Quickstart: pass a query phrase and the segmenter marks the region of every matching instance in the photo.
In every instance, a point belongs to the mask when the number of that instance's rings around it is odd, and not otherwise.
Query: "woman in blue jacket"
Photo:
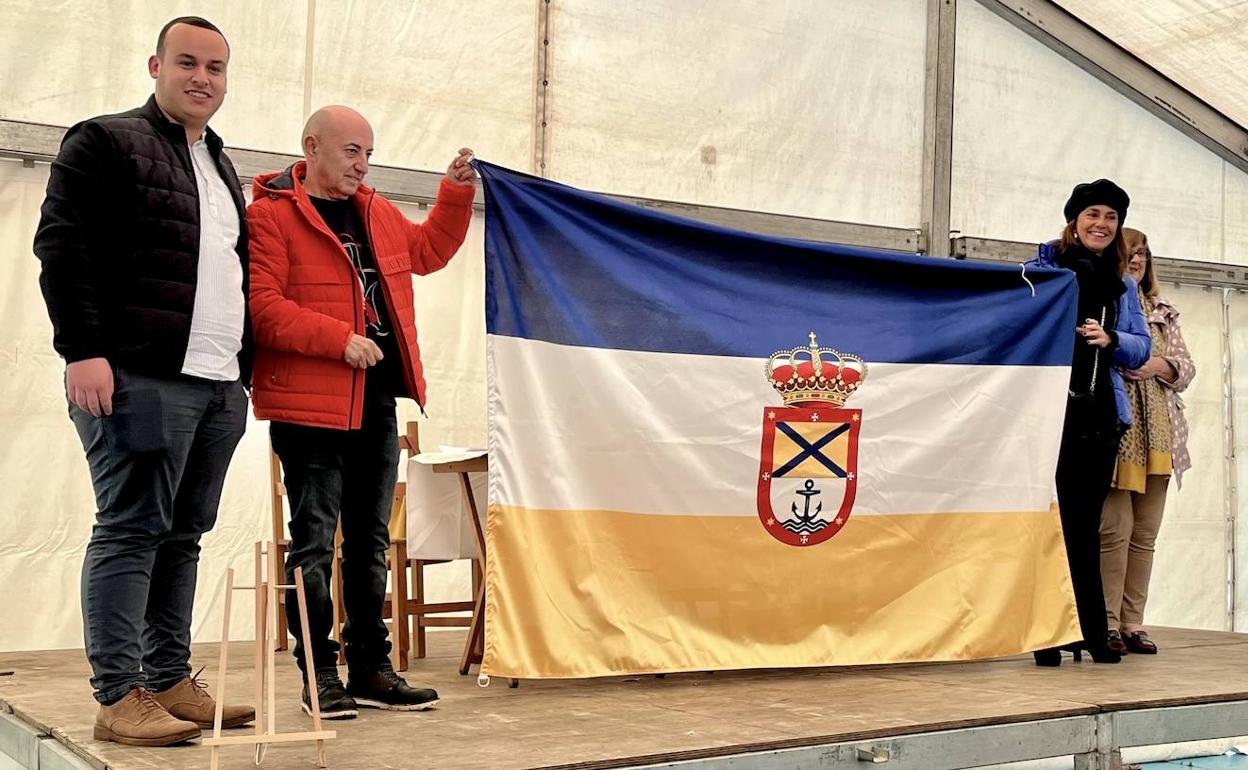
[[[1096,663],[1119,663],[1120,655],[1108,647],[1108,632],[1099,565],[1099,534],[1101,510],[1110,486],[1120,436],[1132,418],[1119,368],[1135,368],[1147,361],[1152,345],[1133,284],[1129,288],[1123,277],[1128,257],[1121,230],[1129,204],[1129,195],[1110,180],[1102,179],[1076,186],[1063,209],[1067,223],[1058,241],[1044,245],[1032,265],[1066,268],[1075,273],[1079,291],[1076,334],[1056,476],[1056,486],[1065,543],[1083,639],[1075,649],[1087,649]],[[1036,665],[1057,666],[1062,662],[1059,647],[1035,651]]]

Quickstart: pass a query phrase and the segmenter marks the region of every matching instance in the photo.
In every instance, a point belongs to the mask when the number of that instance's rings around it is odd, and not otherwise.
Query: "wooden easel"
[[[224,616],[219,657],[219,689],[212,737],[203,740],[201,744],[211,747],[210,770],[219,770],[219,747],[230,745],[255,745],[255,766],[261,766],[269,744],[315,741],[317,745],[317,759],[319,767],[326,768],[325,741],[336,738],[336,732],[322,729],[318,696],[312,659],[307,610],[302,568],[295,568],[293,585],[279,584],[277,549],[273,542],[256,542],[254,548],[254,583],[250,585],[234,585],[234,568],[228,569],[224,605]],[[225,737],[221,735],[225,684],[227,667],[232,594],[237,590],[255,591],[255,689],[256,717],[254,734]],[[314,731],[306,732],[278,733],[276,729],[275,680],[275,632],[278,626],[276,614],[280,609],[278,592],[292,589],[296,591],[302,638],[305,669]]]

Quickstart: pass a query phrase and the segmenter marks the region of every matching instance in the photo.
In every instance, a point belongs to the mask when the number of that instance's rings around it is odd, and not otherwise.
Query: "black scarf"
[[[1116,433],[1117,414],[1110,375],[1113,344],[1103,349],[1089,345],[1084,337],[1076,336],[1073,352],[1067,415],[1067,433],[1074,429],[1081,433]],[[1057,255],[1057,265],[1075,272],[1078,285],[1078,310],[1074,325],[1082,326],[1088,318],[1100,321],[1108,332],[1116,327],[1118,298],[1125,292],[1125,285],[1119,274],[1112,253],[1099,255],[1089,251],[1081,245],[1077,244]]]

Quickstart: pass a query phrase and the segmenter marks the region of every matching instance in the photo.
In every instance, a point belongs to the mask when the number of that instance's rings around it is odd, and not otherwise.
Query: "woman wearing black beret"
[[[1121,230],[1130,202],[1127,193],[1110,180],[1101,179],[1077,185],[1063,208],[1066,224],[1058,240],[1041,246],[1039,256],[1028,264],[1069,269],[1075,274],[1079,290],[1076,335],[1056,477],[1058,503],[1083,640],[1075,649],[1087,649],[1097,663],[1119,663],[1120,655],[1108,647],[1106,613],[1099,566],[1100,513],[1110,487],[1120,435],[1132,418],[1126,397],[1115,392],[1123,387],[1114,366],[1135,369],[1148,359],[1151,343],[1133,282],[1129,288],[1123,277],[1128,257]],[[1059,648],[1035,651],[1036,665],[1057,666],[1062,662]]]

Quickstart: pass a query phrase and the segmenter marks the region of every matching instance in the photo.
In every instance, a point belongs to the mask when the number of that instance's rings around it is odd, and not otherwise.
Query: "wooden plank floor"
[[[1060,669],[1037,669],[1029,657],[967,663],[695,674],[585,681],[523,682],[517,690],[496,679],[487,689],[456,673],[463,632],[452,631],[430,634],[430,658],[415,662],[406,675],[411,683],[435,687],[443,698],[438,709],[414,714],[363,710],[357,720],[327,723],[340,734],[327,751],[333,768],[452,768],[502,770],[510,768],[608,768],[640,762],[720,755],[936,730],[1087,714],[1105,710],[1248,699],[1248,635],[1159,628],[1153,633],[1163,651],[1158,657],[1130,656],[1119,666],[1073,663],[1068,656]],[[95,707],[87,685],[88,667],[80,650],[0,654],[0,669],[15,672],[0,678],[0,699],[22,718],[57,734],[96,767],[114,770],[207,766],[208,750],[196,744],[167,749],[135,749],[90,739]],[[288,654],[279,654],[279,730],[310,730],[310,720],[299,710],[297,670]],[[264,767],[274,770],[315,767],[312,746],[271,746]],[[251,702],[250,645],[240,643],[231,648],[231,660],[247,667],[231,671],[228,684],[234,701]],[[250,749],[234,748],[224,751],[225,767],[251,766]],[[215,667],[217,645],[195,646],[196,663]]]

